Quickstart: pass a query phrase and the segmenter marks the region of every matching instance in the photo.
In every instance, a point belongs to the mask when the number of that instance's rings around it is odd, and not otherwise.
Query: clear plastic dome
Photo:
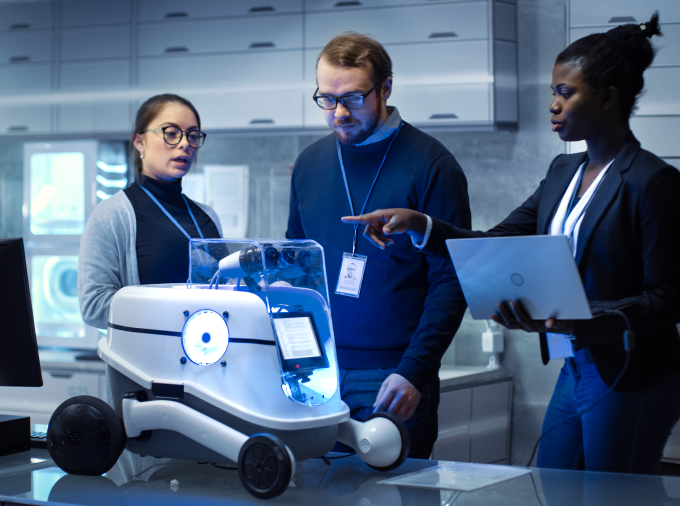
[[[277,345],[282,382],[282,390],[291,400],[312,406],[326,403],[338,389],[338,370],[330,310],[323,249],[316,241],[264,239],[251,240],[191,239],[190,244],[190,269],[187,288],[243,291],[257,295],[262,299],[270,318]]]

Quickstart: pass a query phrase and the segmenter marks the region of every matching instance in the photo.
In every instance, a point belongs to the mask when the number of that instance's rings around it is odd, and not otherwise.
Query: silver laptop
[[[546,319],[552,317],[560,319],[591,319],[592,315],[574,258],[566,236],[529,236],[462,239],[449,239],[446,243],[473,319],[489,319],[490,315],[498,313],[496,304],[506,300],[519,300],[532,319]]]

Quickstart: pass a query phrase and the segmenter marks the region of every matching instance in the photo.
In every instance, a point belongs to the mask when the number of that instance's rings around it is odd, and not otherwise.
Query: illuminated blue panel
[[[229,330],[226,322],[223,317],[213,310],[199,310],[190,316],[186,321],[182,331],[182,344],[185,354],[193,363],[203,366],[209,366],[219,361],[227,350],[229,339]]]

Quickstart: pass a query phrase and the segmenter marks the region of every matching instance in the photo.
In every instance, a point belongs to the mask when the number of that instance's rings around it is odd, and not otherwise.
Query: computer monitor
[[[23,238],[15,239],[0,239],[0,309],[2,313],[0,324],[0,387],[9,386],[38,387],[43,385],[37,344],[26,264]]]

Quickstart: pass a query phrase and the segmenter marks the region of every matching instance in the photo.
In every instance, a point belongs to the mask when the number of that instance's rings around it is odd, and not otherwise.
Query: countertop
[[[493,381],[510,377],[508,373],[502,368],[490,369],[484,366],[452,366],[446,365],[441,367],[439,374],[441,389],[445,390],[462,387],[474,383]],[[101,360],[76,360],[75,356],[83,352],[58,350],[39,350],[41,365],[42,370],[98,373],[103,374],[107,365]]]
[[[334,460],[328,465],[318,458],[298,463],[291,485],[280,497],[266,501],[254,499],[242,488],[237,471],[186,461],[145,458],[126,453],[107,475],[91,477],[68,475],[51,464],[47,450],[32,451],[0,458],[0,503],[6,505],[27,504],[34,505],[55,504],[105,506],[243,505],[258,504],[308,506],[381,506],[516,506],[539,505],[543,506],[680,505],[680,478],[541,469],[532,469],[530,474],[471,492],[460,492],[376,484],[379,480],[436,465],[435,461],[409,460],[397,470],[386,473],[375,472],[355,456]]]

